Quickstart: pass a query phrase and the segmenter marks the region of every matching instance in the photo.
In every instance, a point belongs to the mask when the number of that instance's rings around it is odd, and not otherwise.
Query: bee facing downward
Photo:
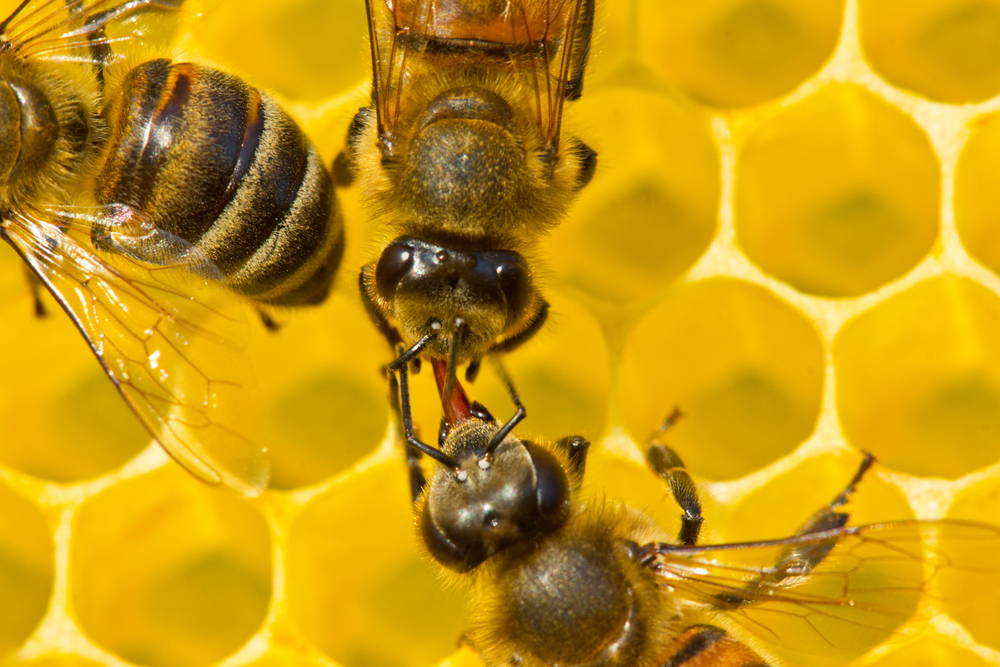
[[[597,154],[578,139],[562,137],[563,103],[580,97],[594,14],[594,0],[499,0],[366,0],[373,65],[372,106],[361,109],[349,129],[348,146],[334,167],[344,183],[357,179],[376,219],[397,236],[382,252],[379,260],[361,269],[361,294],[373,319],[394,348],[402,344],[407,359],[423,351],[430,357],[471,362],[474,369],[483,355],[514,349],[543,325],[548,307],[536,286],[528,258],[540,236],[559,221],[576,192],[592,179]]]
[[[647,457],[653,471],[667,482],[683,513],[677,543],[668,542],[651,520],[631,508],[584,492],[582,485],[589,443],[578,435],[553,442],[522,440],[510,434],[497,441],[500,426],[481,405],[469,402],[458,382],[443,399],[447,423],[436,458],[442,465],[428,480],[417,462],[411,459],[410,474],[418,536],[432,557],[444,569],[471,586],[471,620],[463,638],[490,665],[757,667],[791,659],[797,664],[856,656],[887,639],[916,609],[944,574],[966,573],[984,581],[1000,582],[1000,573],[993,556],[1000,547],[1000,529],[986,524],[953,520],[926,521],[910,520],[850,527],[843,507],[874,460],[868,454],[842,492],[806,520],[794,536],[748,543],[700,545],[701,509],[696,490],[678,455],[663,442],[674,414],[651,439]],[[401,369],[402,412],[411,438],[406,369]]]
[[[142,37],[136,18],[178,10],[182,0],[23,0],[0,25],[0,236],[23,258],[36,286],[44,286],[84,336],[107,375],[145,426],[175,459],[204,480],[254,493],[266,484],[268,466],[262,451],[241,433],[246,363],[233,337],[236,318],[215,292],[220,285],[261,305],[308,305],[324,300],[341,257],[344,232],[330,177],[318,153],[293,120],[265,94],[235,77],[201,65],[158,59],[137,63],[114,54],[112,46]]]

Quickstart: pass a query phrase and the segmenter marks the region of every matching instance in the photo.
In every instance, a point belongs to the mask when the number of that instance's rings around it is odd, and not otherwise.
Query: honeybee
[[[293,306],[319,303],[327,294],[343,249],[343,227],[330,175],[313,146],[290,116],[268,95],[229,74],[197,64],[158,59],[135,62],[113,51],[128,40],[143,42],[140,20],[180,10],[181,0],[23,0],[0,24],[0,233],[30,269],[39,312],[38,285],[46,289],[79,329],[110,380],[143,424],[174,459],[203,480],[254,494],[267,484],[268,467],[264,450],[245,437],[247,366],[239,340],[239,313],[219,291],[236,292],[256,304]]]
[[[647,456],[652,471],[665,480],[682,511],[678,540],[669,542],[651,520],[630,507],[586,493],[582,487],[589,443],[577,435],[550,442],[521,439],[504,430],[481,404],[470,402],[457,382],[442,399],[448,423],[434,458],[442,465],[428,480],[415,460],[409,469],[417,534],[432,558],[448,573],[471,586],[471,619],[463,639],[490,665],[550,665],[703,667],[707,665],[760,666],[791,659],[800,665],[857,655],[889,638],[945,577],[962,573],[989,588],[1000,581],[995,556],[1000,545],[1000,529],[987,524],[954,520],[907,520],[850,527],[844,507],[874,460],[866,454],[855,475],[828,505],[819,509],[790,537],[743,543],[699,545],[702,512],[696,489],[679,456],[665,442],[664,434],[678,415],[672,415],[651,439]],[[401,396],[408,397],[406,368],[401,368]],[[404,399],[408,439],[416,440]],[[982,610],[981,601],[969,600],[970,608]]]
[[[361,268],[359,291],[373,320],[394,349],[403,348],[395,366],[419,355],[468,363],[470,379],[484,355],[512,350],[533,335],[544,323],[549,307],[536,286],[529,258],[540,236],[558,222],[576,193],[590,181],[596,166],[596,153],[579,139],[561,136],[564,102],[581,96],[594,16],[594,0],[366,0],[373,68],[372,102],[356,114],[348,133],[347,147],[334,164],[341,183],[359,181],[372,214],[395,238],[382,250],[379,259]]]

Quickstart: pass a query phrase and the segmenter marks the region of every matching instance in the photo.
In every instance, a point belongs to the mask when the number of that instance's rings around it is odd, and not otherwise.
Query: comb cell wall
[[[1000,510],[1000,247],[995,230],[1000,213],[995,177],[1000,167],[1000,2],[993,0],[632,0],[602,3],[584,97],[567,109],[566,127],[600,152],[598,173],[563,222],[543,243],[541,277],[553,310],[549,326],[508,360],[530,413],[522,432],[552,438],[579,432],[594,441],[589,483],[648,512],[674,535],[679,512],[641,462],[643,439],[676,404],[688,415],[669,436],[704,491],[705,541],[758,539],[790,533],[840,489],[866,449],[881,461],[851,502],[857,522],[942,517],[994,520]],[[443,583],[416,547],[401,453],[393,443],[380,366],[390,354],[356,300],[356,270],[376,254],[382,236],[365,220],[356,191],[341,192],[349,241],[333,298],[313,312],[280,314],[283,331],[252,340],[263,400],[261,435],[271,448],[274,490],[253,501],[202,486],[181,472],[148,441],[60,312],[36,321],[21,268],[10,251],[0,255],[0,556],[0,663],[26,667],[110,665],[477,665],[473,652],[455,649],[465,615],[463,594]],[[163,26],[181,57],[227,69],[276,94],[331,161],[340,148],[350,119],[368,95],[367,33],[362,3],[352,0],[208,2],[205,16]],[[953,576],[940,581],[932,608],[946,613],[922,633],[861,640],[852,656],[859,665],[1000,663],[1000,609],[993,600],[969,610],[978,580]],[[427,371],[414,378],[416,413],[425,437],[436,432],[439,415]],[[499,418],[513,409],[487,366],[473,391]],[[1,0],[0,15],[17,3]]]

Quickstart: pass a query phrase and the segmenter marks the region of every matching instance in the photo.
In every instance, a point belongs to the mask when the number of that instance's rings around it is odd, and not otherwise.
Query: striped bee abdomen
[[[277,103],[236,77],[200,65],[153,60],[132,69],[107,111],[112,134],[96,194],[99,205],[121,204],[142,215],[144,223],[179,240],[216,270],[221,281],[234,290],[264,304],[297,305],[317,303],[325,299],[343,251],[343,226],[329,174],[314,147]],[[161,245],[144,249],[131,243],[125,251],[149,262],[168,262]]]
[[[662,663],[662,667],[769,667],[768,663],[749,647],[735,640],[720,628],[710,625],[694,625],[685,629],[674,641]]]

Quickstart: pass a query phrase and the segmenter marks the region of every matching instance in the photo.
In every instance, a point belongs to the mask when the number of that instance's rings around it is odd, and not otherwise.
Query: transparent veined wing
[[[184,4],[184,0],[22,0],[0,24],[0,37],[9,49],[25,60],[94,63],[105,66],[125,56],[125,46],[130,42],[142,42],[145,49],[154,40],[167,37],[169,32],[161,27],[155,30],[151,28],[166,15],[177,14]]]
[[[3,234],[80,331],[109,379],[149,432],[178,463],[209,484],[225,484],[245,494],[258,494],[267,484],[269,469],[265,448],[252,440],[256,393],[245,347],[244,304],[220,287],[218,271],[197,257],[183,242],[146,225],[121,210],[80,209],[29,214],[14,212],[2,224]],[[95,247],[91,237],[114,240],[123,247],[140,243],[159,252],[156,264],[139,260],[125,252],[103,251]]]
[[[665,592],[691,602],[715,616],[723,616],[778,648],[779,653],[847,658],[859,655],[889,638],[913,615],[937,613],[934,601],[941,598],[941,580],[956,575],[979,578],[984,596],[1000,583],[1000,528],[988,524],[951,520],[927,521],[909,520],[819,531],[782,539],[748,543],[695,546],[656,544],[644,547],[648,562]],[[972,599],[948,601],[957,605],[977,603]]]
[[[466,0],[366,0],[373,70],[373,99],[383,145],[391,146],[397,124],[412,122],[412,112],[428,102],[419,95],[411,95],[406,91],[423,72],[434,73],[433,58],[450,57],[452,66],[462,66],[465,58],[475,58],[480,64],[517,76],[528,98],[522,102],[530,107],[545,143],[544,150],[554,153],[558,144],[564,100],[577,98],[582,92],[583,73],[589,50],[594,14],[594,0],[553,0],[549,2],[514,0],[504,3],[473,3]]]

